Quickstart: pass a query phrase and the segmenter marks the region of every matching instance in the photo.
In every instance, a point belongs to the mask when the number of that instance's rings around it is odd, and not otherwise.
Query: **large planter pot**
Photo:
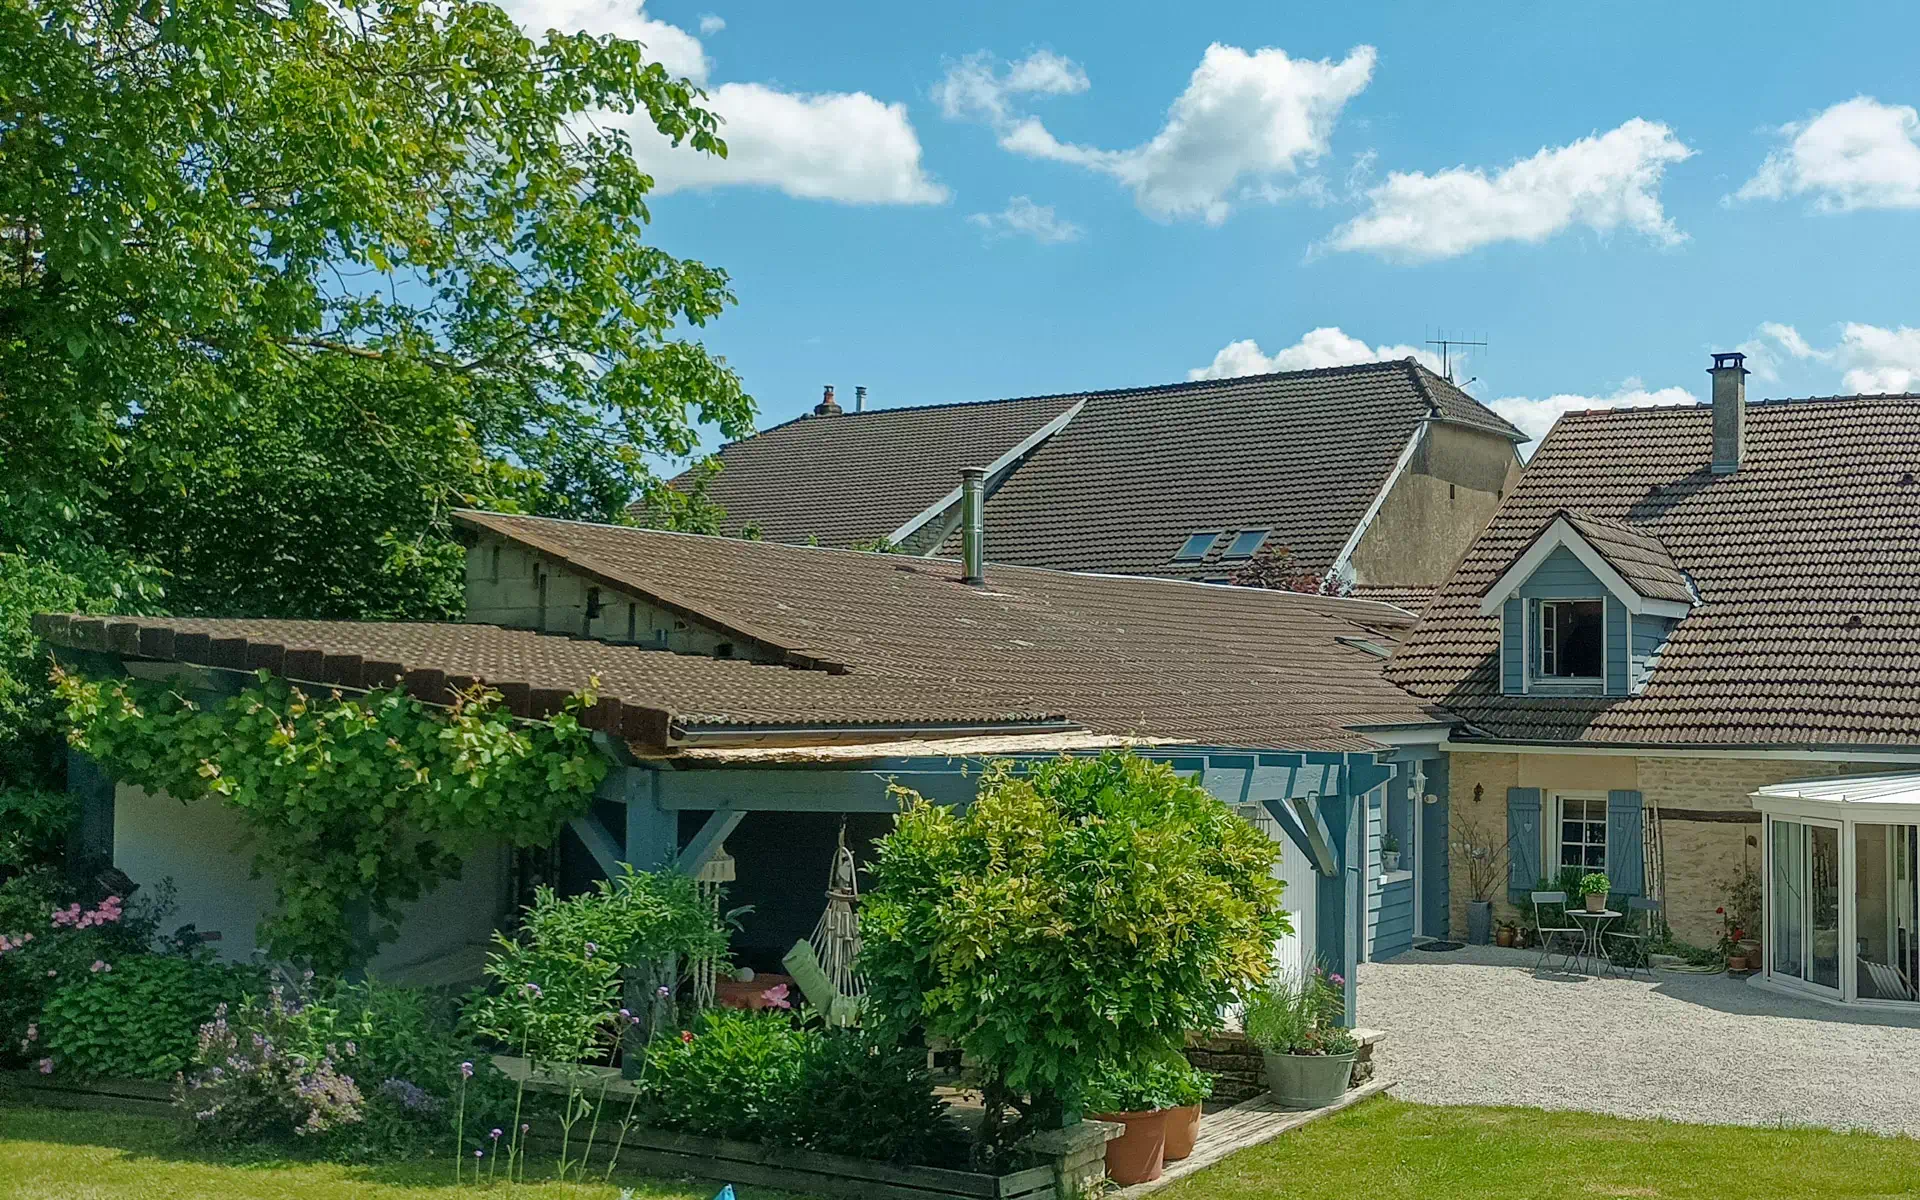
[[[1123,1186],[1152,1181],[1159,1178],[1164,1166],[1169,1116],[1173,1110],[1153,1110],[1141,1112],[1095,1114],[1090,1119],[1123,1124],[1126,1131],[1121,1136],[1106,1143],[1106,1173],[1112,1181]]]
[[[1587,893],[1584,898],[1586,911],[1590,913],[1600,913],[1606,911],[1606,905],[1608,897],[1606,893]]]
[[[1324,1107],[1339,1099],[1348,1088],[1355,1054],[1333,1055],[1298,1055],[1286,1053],[1262,1052],[1270,1095],[1277,1104],[1291,1109],[1316,1109]]]
[[[1399,871],[1400,853],[1396,851],[1382,851],[1383,870],[1387,872]]]
[[[1471,945],[1486,945],[1491,942],[1492,930],[1492,901],[1470,901],[1467,906],[1467,917],[1468,921],[1467,940]]]
[[[1168,1110],[1166,1141],[1164,1158],[1169,1162],[1179,1161],[1190,1156],[1197,1141],[1202,1113],[1202,1104],[1196,1103],[1191,1105]]]

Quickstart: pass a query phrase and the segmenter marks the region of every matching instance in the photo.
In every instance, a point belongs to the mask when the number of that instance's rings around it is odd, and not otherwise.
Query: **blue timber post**
[[[613,769],[621,775],[617,791],[627,807],[622,860],[638,870],[661,870],[673,867],[678,853],[678,813],[660,805],[660,771],[635,765],[629,761],[620,763]],[[643,1068],[646,1045],[655,1034],[671,1026],[675,1020],[675,1004],[672,991],[677,980],[677,963],[671,958],[629,968],[625,976],[624,1005],[630,1012],[648,1014],[644,1025],[629,1025],[625,1043],[621,1074],[628,1079],[638,1078]]]
[[[1355,974],[1363,932],[1365,912],[1360,865],[1354,849],[1360,842],[1361,795],[1342,790],[1320,796],[1315,802],[1321,819],[1331,837],[1336,870],[1331,874],[1321,873],[1317,878],[1317,919],[1316,942],[1319,955],[1346,981],[1343,1023],[1351,1028],[1357,1020]]]

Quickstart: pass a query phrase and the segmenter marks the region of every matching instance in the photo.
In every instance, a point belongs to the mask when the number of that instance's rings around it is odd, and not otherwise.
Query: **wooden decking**
[[[1331,1106],[1306,1111],[1278,1108],[1270,1098],[1262,1096],[1203,1116],[1193,1155],[1167,1166],[1159,1179],[1108,1192],[1109,1200],[1129,1200],[1146,1195],[1215,1164],[1238,1151],[1270,1141],[1283,1134],[1382,1093],[1392,1086],[1390,1081],[1375,1080],[1347,1092]]]

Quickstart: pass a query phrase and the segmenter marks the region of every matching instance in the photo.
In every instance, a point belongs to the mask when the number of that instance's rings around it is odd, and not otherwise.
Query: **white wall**
[[[166,931],[185,923],[223,936],[213,946],[224,959],[246,960],[256,951],[256,927],[274,908],[272,880],[250,878],[255,841],[238,814],[211,799],[182,804],[165,793],[151,794],[124,782],[116,787],[114,826],[114,863],[150,894],[169,876],[176,887],[177,910],[166,921]],[[382,947],[371,968],[376,972],[390,971],[484,943],[507,907],[510,863],[507,847],[497,843],[478,850],[465,861],[462,874],[403,909],[399,939]]]
[[[1272,874],[1285,883],[1282,902],[1294,931],[1275,943],[1275,961],[1280,970],[1300,979],[1315,964],[1317,953],[1316,929],[1317,915],[1317,872],[1310,859],[1264,810],[1252,815],[1252,822],[1280,846],[1281,856]]]

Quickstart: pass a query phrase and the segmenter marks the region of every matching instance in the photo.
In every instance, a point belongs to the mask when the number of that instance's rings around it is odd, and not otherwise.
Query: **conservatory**
[[[1751,798],[1764,823],[1766,918],[1762,986],[1862,1006],[1909,1006],[1920,1000],[1920,902],[1920,772],[1784,782],[1760,788]]]

